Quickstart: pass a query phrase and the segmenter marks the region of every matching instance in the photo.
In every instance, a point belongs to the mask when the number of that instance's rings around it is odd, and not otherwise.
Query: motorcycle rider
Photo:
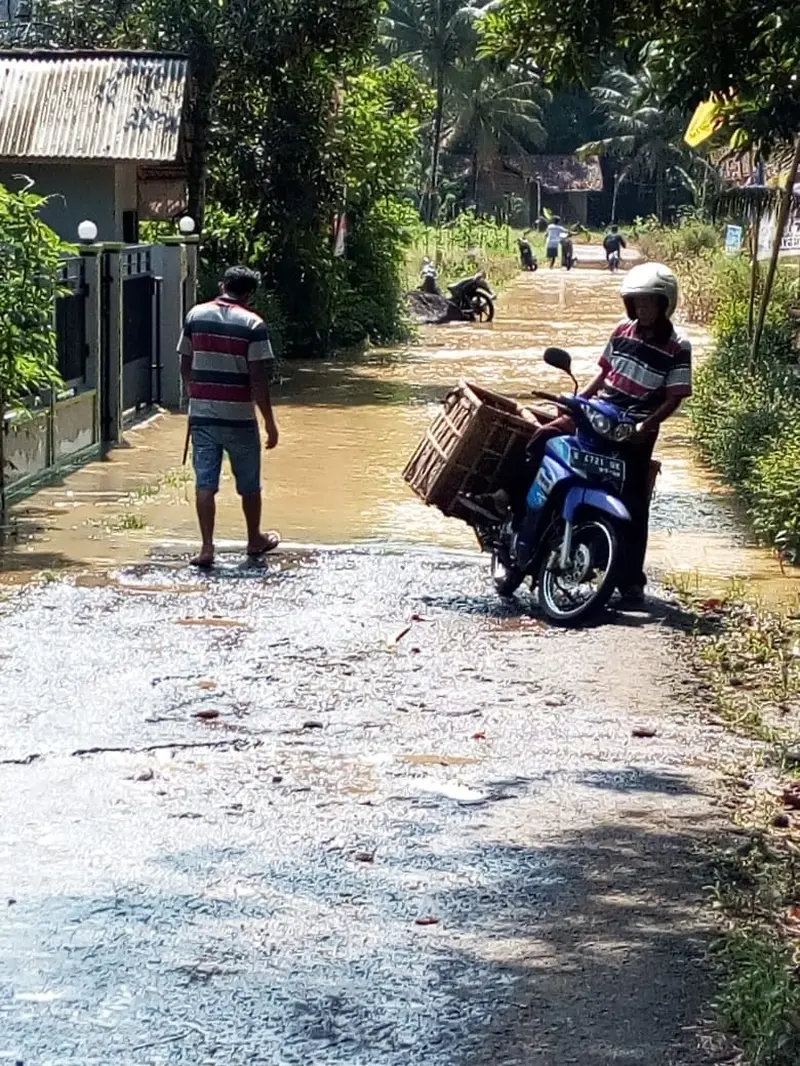
[[[625,239],[619,232],[619,228],[616,224],[612,224],[605,236],[603,242],[607,263],[611,268],[611,259],[614,254],[621,258],[621,250],[627,246]]]
[[[635,438],[625,449],[626,474],[622,497],[632,518],[624,555],[625,570],[617,577],[623,600],[632,605],[643,603],[647,579],[643,569],[648,537],[650,494],[650,462],[661,424],[675,413],[683,399],[691,395],[691,342],[677,334],[672,323],[679,293],[678,279],[666,265],[648,262],[630,270],[620,288],[628,319],[616,327],[599,361],[599,373],[580,395],[586,398],[599,397],[640,418]],[[503,515],[513,503],[524,499],[540,465],[547,441],[555,436],[574,433],[575,427],[570,417],[564,414],[538,429],[528,447],[525,468],[513,472],[508,487],[474,500],[477,505]]]

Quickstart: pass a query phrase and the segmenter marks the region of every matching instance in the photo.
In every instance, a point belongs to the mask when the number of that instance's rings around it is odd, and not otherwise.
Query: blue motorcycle
[[[636,420],[606,400],[579,398],[568,352],[550,347],[544,353],[545,362],[571,376],[575,389],[574,396],[559,396],[537,391],[534,395],[555,404],[561,413],[569,413],[575,424],[577,433],[548,440],[540,468],[527,494],[524,507],[508,517],[487,539],[492,551],[492,576],[499,595],[509,598],[528,576],[537,590],[540,608],[550,621],[563,626],[580,624],[605,607],[613,592],[631,516],[621,498],[625,477],[625,445],[636,433]]]

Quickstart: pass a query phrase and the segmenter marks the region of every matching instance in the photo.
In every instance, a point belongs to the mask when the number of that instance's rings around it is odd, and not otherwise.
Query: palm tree
[[[513,66],[503,71],[485,59],[455,72],[452,94],[453,123],[444,140],[444,144],[450,151],[471,156],[472,199],[477,205],[479,176],[489,160],[498,156],[524,157],[542,146],[547,136],[543,121],[544,108],[550,100],[550,94],[535,80]]]
[[[435,92],[436,99],[431,136],[429,190],[427,201],[427,216],[429,221],[436,215],[439,166],[447,89],[459,61],[474,52],[477,38],[474,22],[486,0],[477,0],[477,6],[458,0],[389,0],[386,13],[381,21],[380,40],[383,51],[392,58],[403,58],[415,65],[429,80]]]
[[[604,118],[603,129],[605,136],[578,149],[578,155],[605,155],[617,161],[618,167],[615,180],[612,221],[615,217],[617,192],[622,181],[629,179],[654,182],[656,192],[656,215],[663,222],[665,193],[668,179],[677,177],[682,184],[688,184],[687,166],[693,154],[681,141],[687,120],[682,113],[661,103],[653,74],[644,65],[635,75],[616,68],[604,77],[602,84],[592,89],[592,94]]]

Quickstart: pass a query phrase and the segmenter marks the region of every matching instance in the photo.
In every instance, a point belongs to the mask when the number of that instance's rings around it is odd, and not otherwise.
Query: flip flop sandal
[[[263,548],[253,552],[246,552],[249,559],[258,559],[275,550],[280,545],[280,536],[276,531],[271,531],[265,535],[265,544]]]
[[[212,555],[212,558],[208,560],[201,560],[197,557],[190,560],[190,565],[200,570],[204,570],[205,571],[213,569],[215,563],[215,559]]]

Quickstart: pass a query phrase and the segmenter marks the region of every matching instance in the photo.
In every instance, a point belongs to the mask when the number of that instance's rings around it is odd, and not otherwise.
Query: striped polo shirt
[[[691,343],[678,335],[672,327],[662,338],[644,340],[638,335],[638,322],[628,320],[616,328],[599,361],[599,366],[605,373],[605,383],[599,395],[633,414],[650,415],[669,397],[683,398],[692,395]]]
[[[178,347],[181,356],[192,356],[192,363],[189,394],[189,421],[191,425],[211,425],[244,426],[255,422],[255,411],[251,393],[249,366],[252,362],[272,360],[273,354],[266,325],[261,317],[230,297],[224,295],[194,307],[186,317]]]

